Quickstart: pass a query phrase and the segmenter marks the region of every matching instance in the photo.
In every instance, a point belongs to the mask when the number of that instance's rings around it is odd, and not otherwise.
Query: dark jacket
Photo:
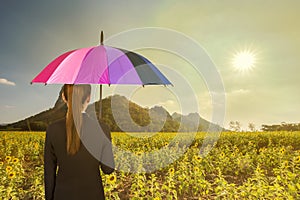
[[[51,124],[47,127],[44,150],[44,172],[45,194],[46,200],[94,200],[105,199],[102,181],[99,169],[99,165],[105,174],[109,174],[113,172],[115,163],[113,157],[111,141],[111,136],[109,128],[102,122],[100,124],[95,120],[89,117],[88,113],[82,113],[83,119],[82,123],[81,142],[79,151],[73,156],[67,154],[66,145],[66,117]]]

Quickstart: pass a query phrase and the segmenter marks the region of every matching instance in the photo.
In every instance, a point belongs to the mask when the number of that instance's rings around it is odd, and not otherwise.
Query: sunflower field
[[[209,147],[203,149],[209,149],[206,154],[199,154],[206,133],[196,133],[188,146],[183,137],[174,143],[173,138],[184,133],[158,133],[150,137],[136,137],[131,134],[119,133],[112,133],[112,140],[114,145],[118,150],[113,149],[117,170],[109,175],[101,173],[107,199],[220,199],[300,199],[300,132],[223,132],[218,139]],[[23,199],[44,199],[43,158],[45,132],[3,132],[0,135],[0,199],[6,200]],[[146,154],[156,151],[160,152],[149,159]],[[158,151],[166,147],[168,151]],[[155,169],[150,166],[157,166]]]

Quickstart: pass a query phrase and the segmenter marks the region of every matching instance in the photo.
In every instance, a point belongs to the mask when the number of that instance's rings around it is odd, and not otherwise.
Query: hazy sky
[[[193,39],[204,48],[215,64],[222,78],[226,94],[226,114],[224,123],[227,127],[229,120],[240,121],[245,127],[250,122],[255,123],[259,129],[260,124],[268,124],[286,122],[300,122],[300,95],[299,91],[300,83],[300,66],[299,61],[300,55],[300,26],[299,1],[260,1],[159,1],[85,1],[73,0],[65,1],[1,0],[0,5],[0,89],[1,93],[0,106],[0,123],[13,122],[38,113],[53,106],[58,95],[61,85],[28,84],[51,60],[64,52],[73,49],[99,45],[99,30],[104,30],[106,38],[130,29],[148,27],[160,27],[175,30]],[[209,120],[211,116],[211,105],[209,92],[205,85],[205,81],[193,74],[191,66],[179,58],[163,52],[140,51],[140,53],[150,57],[153,62],[172,66],[193,85],[198,101],[201,115]],[[132,100],[144,106],[163,105],[172,113],[180,110],[176,95],[172,94],[168,88],[156,87],[149,88],[138,88],[132,96]],[[247,49],[255,54],[256,62],[252,69],[243,73],[235,70],[231,61],[236,53]],[[175,75],[166,74],[167,70],[161,69],[170,80],[178,84],[173,86],[181,89]],[[110,95],[115,90],[104,86],[104,96]],[[185,109],[184,112],[192,112],[192,109]],[[188,104],[186,100],[182,100],[182,104]]]

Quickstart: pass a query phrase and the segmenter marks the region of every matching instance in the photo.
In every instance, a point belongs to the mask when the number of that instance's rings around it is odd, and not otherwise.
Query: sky
[[[239,121],[245,129],[250,122],[255,124],[259,128],[261,124],[300,123],[300,95],[299,91],[300,81],[299,77],[300,71],[299,57],[300,47],[300,14],[298,10],[300,2],[296,0],[278,1],[261,0],[247,1],[235,0],[221,1],[161,1],[155,0],[125,1],[65,0],[67,1],[0,0],[0,90],[1,94],[0,105],[0,124],[14,122],[36,114],[53,106],[57,98],[61,85],[30,84],[30,82],[45,66],[62,53],[74,49],[99,45],[99,31],[104,29],[106,40],[127,31],[149,27],[158,27],[164,30],[171,30],[179,34],[186,36],[203,48],[214,64],[223,84],[226,98],[225,105],[224,126],[227,127],[230,121]],[[104,97],[118,92],[127,91],[131,100],[143,106],[151,107],[155,105],[164,106],[170,113],[179,112],[186,114],[190,112],[197,112],[207,120],[211,120],[213,105],[210,95],[215,91],[210,91],[206,81],[212,77],[203,77],[196,73],[191,63],[180,55],[175,55],[168,51],[141,48],[136,50],[154,62],[163,73],[174,83],[174,87],[104,87]],[[232,62],[235,55],[247,50],[254,56],[255,62],[249,70],[237,70]],[[164,37],[159,39],[150,34],[145,37],[157,44],[166,42],[168,38]],[[190,98],[194,98],[198,107],[193,107],[190,102]],[[197,58],[197,52],[190,49],[191,55]],[[180,41],[174,41],[174,46],[180,47]],[[136,42],[132,38],[126,42],[131,44]],[[185,89],[189,84],[193,90]]]

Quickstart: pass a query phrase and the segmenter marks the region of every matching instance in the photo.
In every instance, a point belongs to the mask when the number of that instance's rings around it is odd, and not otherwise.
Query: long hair
[[[83,104],[87,98],[91,93],[91,86],[87,84],[80,84],[76,85],[72,84],[65,84],[63,87],[63,92],[68,105],[68,109],[66,115],[66,136],[67,142],[66,146],[67,148],[67,152],[69,155],[73,155],[79,150],[80,146],[80,133],[82,125],[82,116]]]

